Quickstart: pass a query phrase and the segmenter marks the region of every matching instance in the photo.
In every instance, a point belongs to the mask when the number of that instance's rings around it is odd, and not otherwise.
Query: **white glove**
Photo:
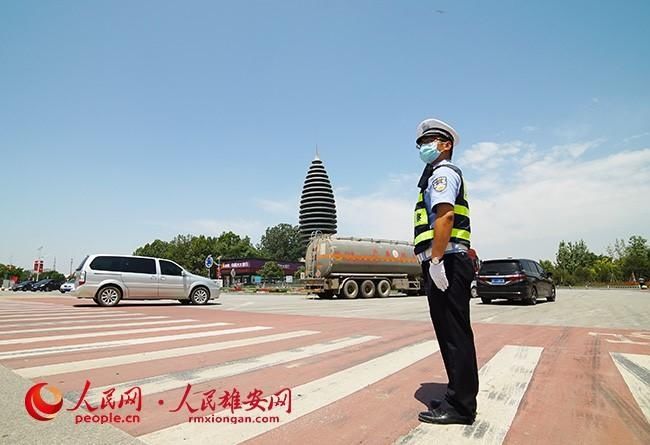
[[[438,289],[444,291],[448,288],[449,284],[446,275],[444,265],[442,260],[437,264],[432,263],[434,262],[430,262],[429,273],[431,278]]]

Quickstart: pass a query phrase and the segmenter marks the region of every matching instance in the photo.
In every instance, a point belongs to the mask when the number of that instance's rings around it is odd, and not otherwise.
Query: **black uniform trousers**
[[[471,296],[471,282],[474,277],[474,271],[472,263],[466,253],[447,254],[443,257],[444,265],[449,285],[448,289],[444,292],[438,289],[431,279],[429,273],[430,260],[422,263],[422,269],[432,322],[449,381],[445,398],[460,414],[473,417],[476,413],[477,405],[476,398],[478,391],[478,372],[473,333],[470,322],[470,315],[469,304]]]

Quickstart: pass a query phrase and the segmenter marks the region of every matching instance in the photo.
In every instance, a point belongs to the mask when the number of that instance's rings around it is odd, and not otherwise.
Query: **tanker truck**
[[[351,299],[360,296],[364,298],[388,297],[393,289],[411,295],[420,295],[421,283],[421,267],[414,254],[412,243],[400,241],[335,236],[331,235],[317,235],[308,243],[305,259],[305,277],[303,283],[308,291],[326,299],[336,296]]]

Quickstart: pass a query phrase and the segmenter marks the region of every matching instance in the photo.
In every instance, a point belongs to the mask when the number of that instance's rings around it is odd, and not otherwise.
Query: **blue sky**
[[[650,92],[649,3],[645,1],[610,2],[424,1],[248,1],[20,2],[0,4],[0,144],[4,216],[0,225],[0,262],[29,266],[42,245],[47,268],[56,256],[58,269],[67,273],[70,261],[91,252],[129,252],[152,239],[170,239],[178,233],[216,235],[228,229],[257,241],[266,227],[283,222],[298,223],[298,201],[305,174],[318,146],[336,192],[340,234],[410,239],[414,186],[422,166],[413,142],[416,124],[425,117],[438,117],[454,125],[462,139],[454,154],[469,184],[474,243],[482,257],[519,256],[553,259],[559,241],[583,239],[599,254],[616,239],[638,234],[650,239]]]

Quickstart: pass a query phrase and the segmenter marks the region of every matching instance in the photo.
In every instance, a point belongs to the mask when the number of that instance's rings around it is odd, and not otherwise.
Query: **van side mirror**
[[[184,270],[182,270],[182,276],[187,276],[187,272]]]
[[[546,276],[549,278],[552,278],[553,274],[550,272],[546,272]]]

